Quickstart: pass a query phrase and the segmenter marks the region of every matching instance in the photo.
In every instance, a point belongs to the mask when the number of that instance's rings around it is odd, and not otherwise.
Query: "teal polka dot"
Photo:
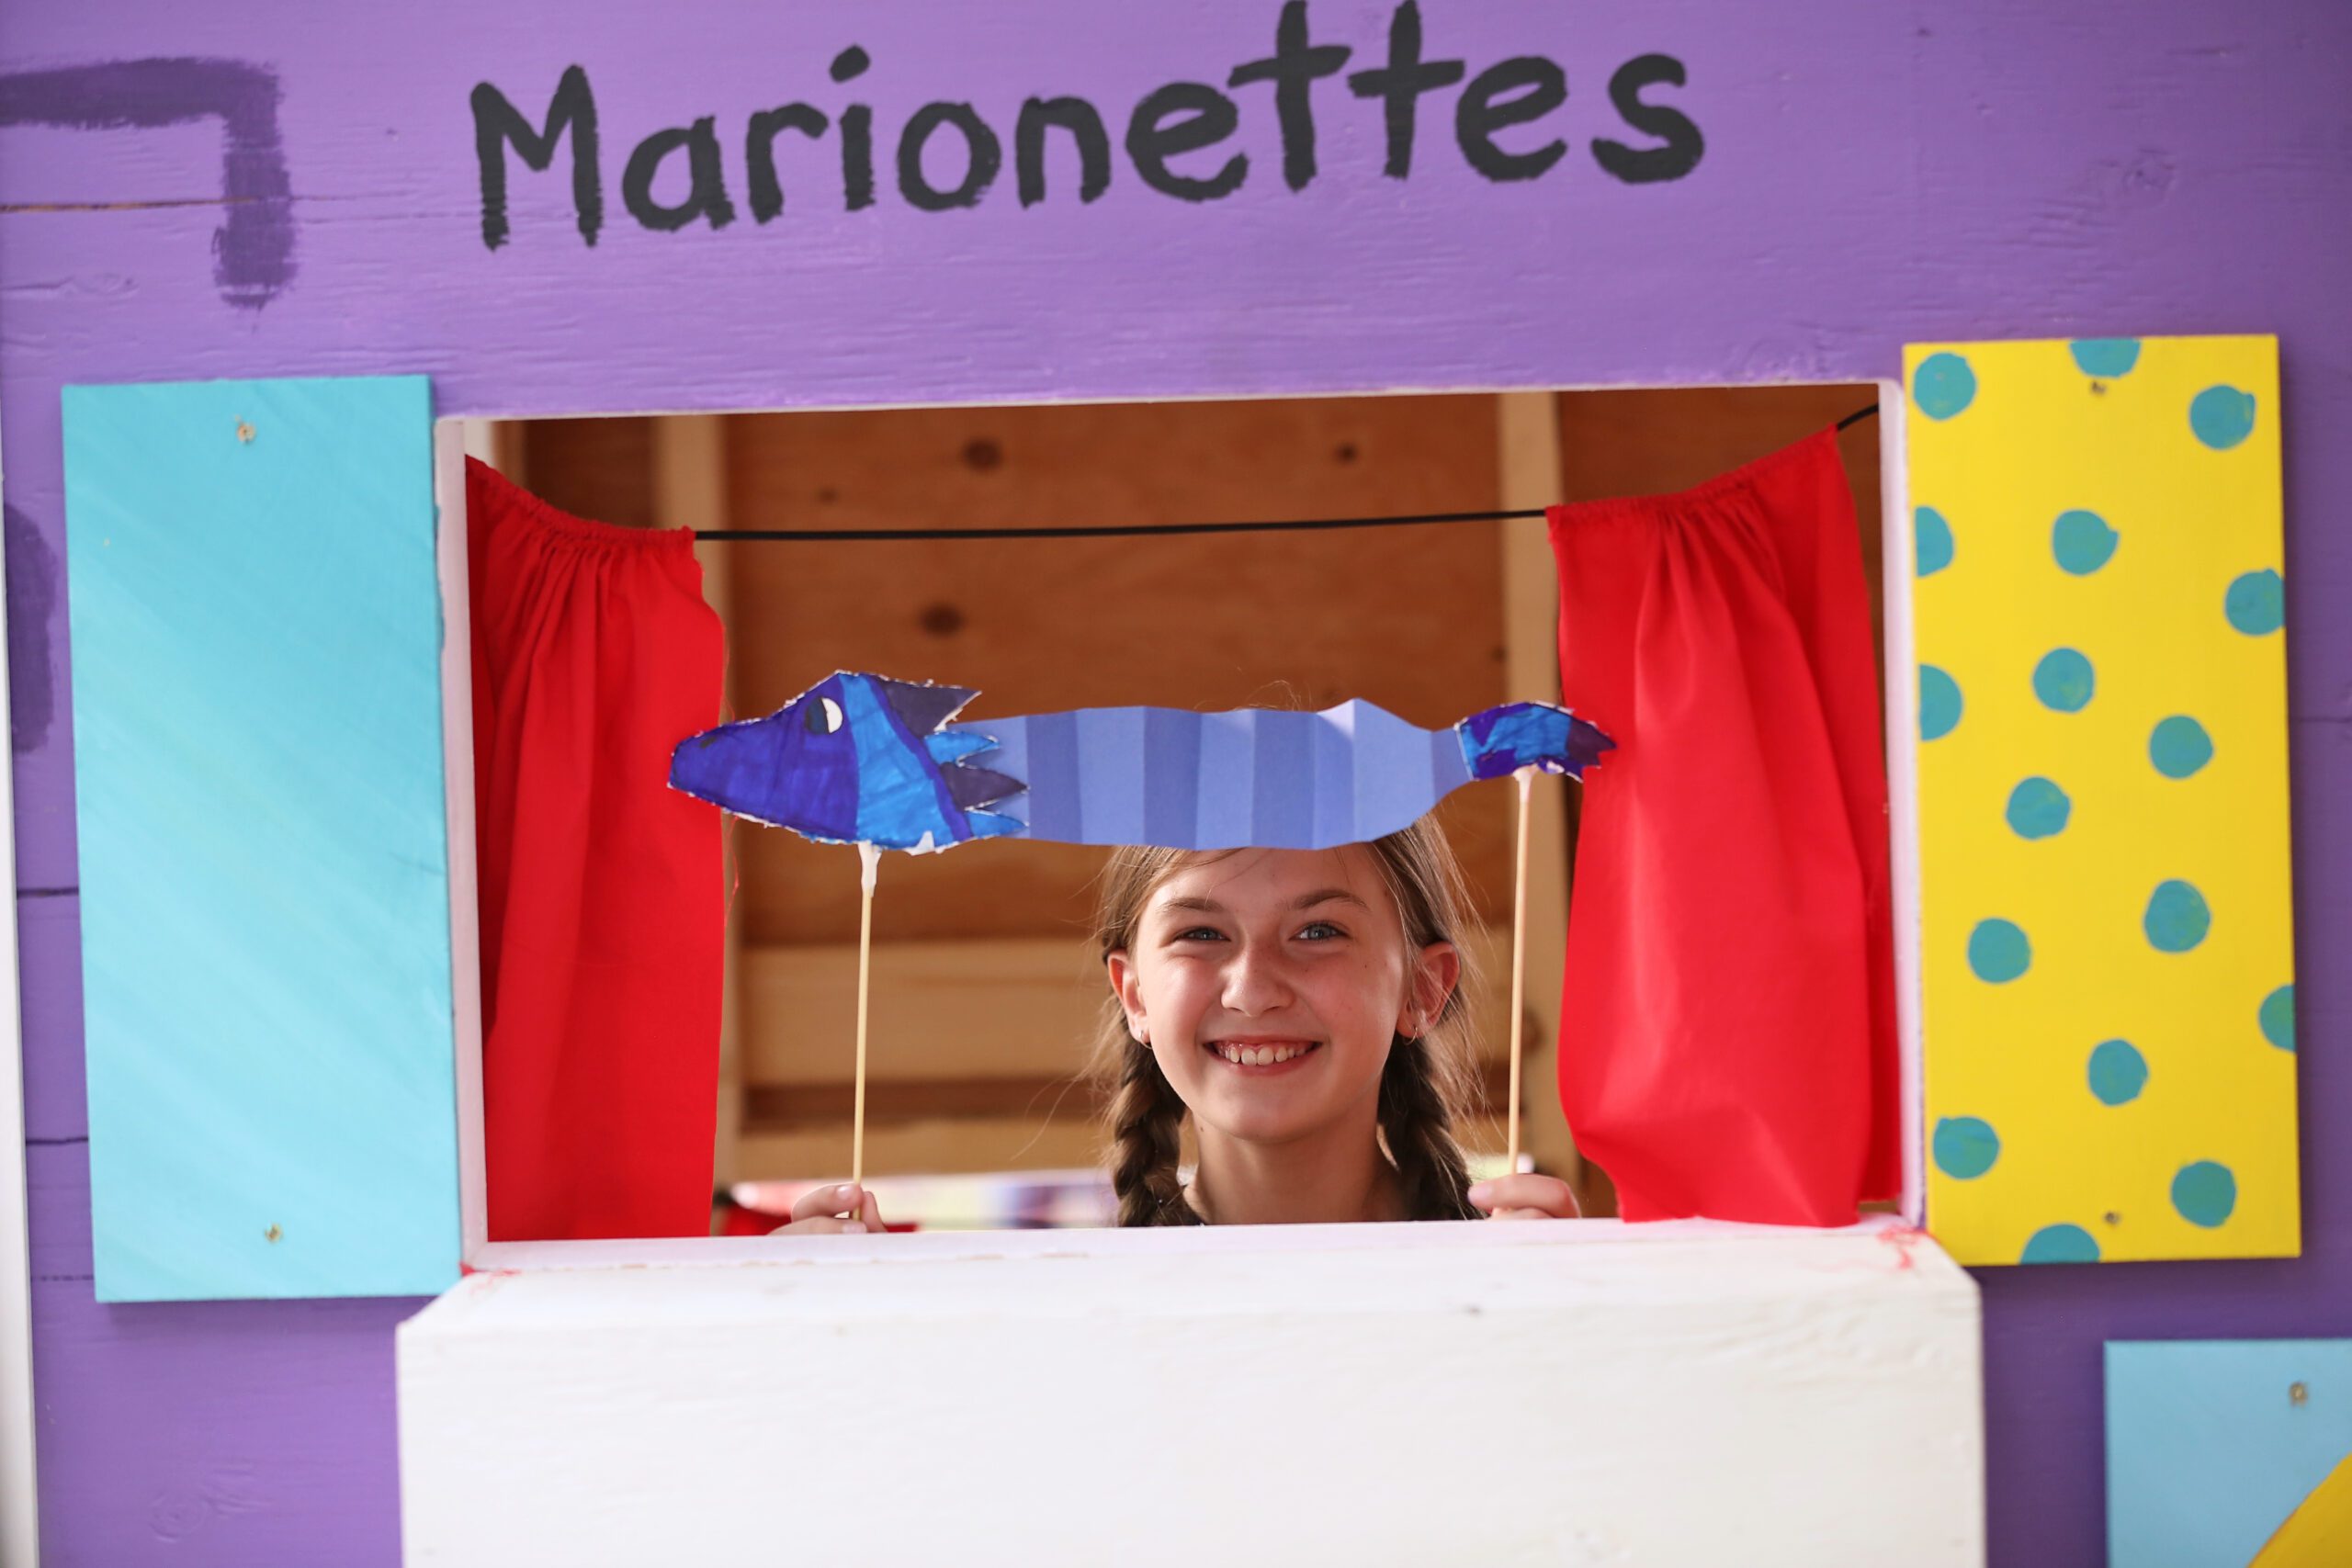
[[[2199,391],[2192,400],[2189,412],[2190,428],[2198,439],[2212,449],[2226,450],[2237,446],[2250,435],[2256,423],[2256,399],[2250,394],[2228,385],[2216,385]]]
[[[1995,1130],[1982,1119],[1972,1117],[1940,1118],[1932,1137],[1932,1154],[1937,1167],[1946,1174],[1959,1179],[1972,1179],[1984,1174],[1997,1161],[2001,1143]]]
[[[2225,614],[2231,626],[2246,636],[2261,636],[2278,631],[2283,624],[2283,584],[2278,571],[2267,570],[2242,574],[2231,582],[2225,595]]]
[[[2100,1251],[2095,1237],[2079,1226],[2068,1223],[2044,1226],[2030,1237],[2022,1251],[2019,1261],[2025,1264],[2073,1264],[2099,1262]]]
[[[1950,675],[1937,667],[1922,664],[1919,670],[1920,729],[1923,740],[1935,740],[1951,732],[1961,721],[1963,705],[1961,689]]]
[[[2159,951],[2177,953],[2195,949],[2206,937],[2211,928],[2211,911],[2200,893],[2186,881],[2167,880],[2157,886],[2151,897],[2143,922],[2148,941]]]
[[[2274,1046],[2290,1053],[2296,1051],[2293,984],[2289,984],[2276,988],[2265,998],[2258,1010],[2258,1019],[2262,1035]]]
[[[2088,1060],[2087,1075],[2090,1090],[2104,1105],[2117,1106],[2137,1099],[2148,1080],[2149,1071],[2143,1056],[2131,1043],[2118,1039],[2103,1042],[2093,1050]]]
[[[2007,823],[2021,838],[2036,840],[2053,836],[2066,827],[2071,812],[2071,801],[2063,789],[2051,780],[2036,776],[2022,781],[2011,793],[2006,813]]]
[[[2036,694],[2046,706],[2062,713],[2077,713],[2091,701],[2095,688],[2095,675],[2090,660],[2077,650],[2061,648],[2049,653],[2036,665],[2031,681]]]
[[[2175,1177],[2170,1190],[2173,1205],[2182,1217],[2203,1228],[2216,1228],[2225,1223],[2233,1214],[2238,1191],[2233,1175],[2228,1168],[2214,1161],[2199,1161],[2183,1168]]]
[[[1924,578],[1943,570],[1951,564],[1954,556],[1954,543],[1948,522],[1935,508],[1922,506],[1915,510],[1915,549],[1917,575]]]
[[[1997,985],[2013,981],[2027,972],[2031,961],[2030,942],[2023,930],[2007,919],[1994,919],[1979,922],[1973,931],[1968,944],[1968,958],[1971,968],[1982,980]]]
[[[1913,396],[1921,412],[1935,421],[1947,420],[1965,410],[1973,401],[1977,390],[1977,382],[1970,364],[1960,355],[1940,351],[1924,359],[1914,375]]]
[[[2113,555],[2120,536],[2098,513],[2084,510],[2070,510],[2060,514],[2052,527],[2052,553],[2061,569],[2075,576],[2088,575],[2105,565]]]
[[[2079,369],[2088,376],[2111,379],[2128,374],[2134,367],[2141,352],[2141,340],[2131,338],[2075,340],[2069,344],[2070,352]]]
[[[2211,760],[2215,750],[2208,733],[2196,719],[2184,716],[2171,716],[2156,724],[2149,742],[2149,756],[2155,770],[2169,779],[2186,779],[2197,773]]]

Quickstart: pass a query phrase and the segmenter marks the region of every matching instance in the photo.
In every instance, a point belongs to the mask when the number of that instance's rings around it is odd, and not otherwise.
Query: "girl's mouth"
[[[1319,1047],[1320,1042],[1298,1039],[1261,1039],[1253,1038],[1204,1042],[1204,1049],[1235,1068],[1256,1075],[1295,1068]]]

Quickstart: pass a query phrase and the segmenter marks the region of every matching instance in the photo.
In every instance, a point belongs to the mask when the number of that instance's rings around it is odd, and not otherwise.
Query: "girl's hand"
[[[1495,1220],[1575,1219],[1581,1213],[1573,1190],[1560,1179],[1534,1173],[1515,1173],[1473,1185],[1466,1193],[1471,1202]]]
[[[874,1196],[852,1182],[815,1188],[802,1194],[793,1204],[790,1223],[777,1228],[770,1235],[880,1234],[886,1229]]]

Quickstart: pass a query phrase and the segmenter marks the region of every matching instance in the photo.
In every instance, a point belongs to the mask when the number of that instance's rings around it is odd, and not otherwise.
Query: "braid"
[[[1130,1037],[1123,1050],[1120,1077],[1106,1116],[1112,1134],[1111,1166],[1114,1188],[1119,1202],[1117,1224],[1121,1226],[1184,1225],[1203,1223],[1184,1195],[1177,1172],[1181,1155],[1180,1128],[1185,1108],[1148,1046]]]
[[[1379,1126],[1397,1171],[1406,1217],[1414,1220],[1476,1219],[1482,1216],[1465,1197],[1469,1182],[1465,1156],[1452,1133],[1452,1111],[1438,1081],[1438,1065],[1425,1039],[1397,1036],[1394,1042],[1381,1080],[1378,1101]]]

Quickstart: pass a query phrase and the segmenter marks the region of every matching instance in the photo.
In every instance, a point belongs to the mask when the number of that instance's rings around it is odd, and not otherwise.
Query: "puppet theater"
[[[2347,938],[2331,518],[2352,496],[2340,251],[2352,18],[2204,0],[2130,8],[1718,1],[1578,13],[1226,0],[1115,20],[1062,3],[939,14],[283,6],[28,12],[0,48],[0,482],[5,482],[15,990],[0,1122],[0,1563],[1121,1560],[2320,1564],[2352,1560],[2352,1082],[2332,1063],[2334,943]],[[1127,732],[1060,715],[1318,710],[1362,698],[1434,732],[1498,705],[1560,703],[1616,742],[1582,784],[1468,783],[1438,808],[1465,863],[1490,976],[1471,1145],[1565,1177],[1595,1218],[1542,1224],[1102,1229],[1071,935],[1101,844],[1188,841],[1147,792],[1130,810],[1106,741],[1064,757],[1078,803],[1061,841],[884,857],[863,963],[856,857],[648,784],[614,758],[776,708],[839,669],[976,690],[958,724],[1021,726],[1025,836],[1052,841],[1043,736]],[[857,1159],[912,1234],[759,1235],[796,1184]],[[1283,842],[1291,791],[1220,841]]]

